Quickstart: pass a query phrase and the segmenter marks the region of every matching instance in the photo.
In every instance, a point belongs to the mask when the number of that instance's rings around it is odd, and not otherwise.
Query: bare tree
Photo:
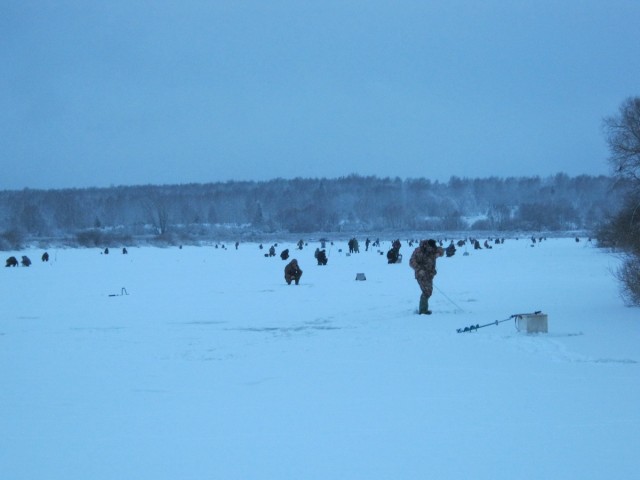
[[[617,214],[603,230],[612,243],[625,251],[627,256],[618,272],[617,278],[621,283],[624,297],[633,305],[640,305],[640,97],[632,97],[625,100],[620,107],[618,114],[605,119],[604,123],[607,140],[611,154],[609,161],[615,177],[623,181],[628,181],[631,185],[631,190],[625,203]]]
[[[619,178],[630,180],[635,184],[640,184],[640,97],[630,97],[621,104],[618,114],[605,118],[604,123],[605,134],[611,154],[609,160],[614,175]]]
[[[619,214],[620,218],[626,218],[626,228],[634,233],[630,238],[635,238],[640,230],[640,97],[630,97],[621,104],[618,114],[605,119],[604,123],[607,136],[607,140],[611,153],[609,160],[613,173],[617,178],[631,183],[631,189],[625,205]],[[640,253],[640,239],[636,238],[630,246]]]
[[[169,226],[169,212],[168,201],[159,195],[152,195],[143,201],[142,205],[149,222],[154,226],[157,231],[158,235],[162,236],[166,234]]]

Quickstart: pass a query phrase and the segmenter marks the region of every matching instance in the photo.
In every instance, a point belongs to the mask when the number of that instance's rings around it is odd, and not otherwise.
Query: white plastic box
[[[548,333],[548,316],[539,312],[528,314],[519,314],[515,316],[516,326],[517,330],[529,333]]]

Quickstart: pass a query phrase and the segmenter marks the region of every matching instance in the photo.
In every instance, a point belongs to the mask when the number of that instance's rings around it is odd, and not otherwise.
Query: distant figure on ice
[[[455,256],[456,249],[454,244],[452,240],[448,247],[445,250],[446,256],[448,257],[452,257],[454,254]]]
[[[281,252],[280,256],[282,260],[287,260],[289,257],[289,249],[286,249]]]
[[[6,261],[6,267],[16,267],[19,265],[18,261],[15,256],[10,256],[12,257],[8,257]]]
[[[444,256],[444,250],[436,244],[435,240],[430,239],[428,240],[422,240],[419,245],[414,251],[412,255],[409,263],[411,267],[415,272],[415,277],[421,289],[421,294],[418,313],[430,315],[432,313],[428,307],[428,302],[433,290],[433,279],[437,273],[436,268],[436,258]]]
[[[269,257],[272,257],[276,255],[275,246],[272,245],[269,250]]]
[[[122,254],[126,255],[127,253],[128,255],[128,251],[126,247],[123,247],[122,252]]]
[[[392,264],[400,262],[402,258],[400,254],[401,243],[399,239],[397,239],[392,242],[392,247],[387,253],[388,264]]]
[[[355,253],[359,253],[359,245],[358,240],[354,237],[355,238],[351,238],[348,242],[349,252],[350,254]]]
[[[48,262],[49,260],[49,256],[48,252],[44,252],[41,258],[43,262]]]
[[[21,264],[26,267],[30,266],[32,262],[31,261],[28,256],[22,256],[22,259]]]
[[[318,265],[326,265],[328,261],[325,250],[317,248],[314,254],[315,257],[317,261]]]
[[[293,280],[294,281],[297,286],[303,272],[300,268],[296,259],[292,259],[290,263],[285,266],[284,273],[285,280],[289,286]]]

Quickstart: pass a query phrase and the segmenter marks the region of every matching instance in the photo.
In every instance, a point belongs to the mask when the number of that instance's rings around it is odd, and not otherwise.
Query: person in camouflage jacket
[[[421,290],[419,309],[418,314],[432,314],[428,307],[428,302],[433,290],[433,277],[437,274],[436,267],[436,259],[444,255],[444,250],[436,244],[435,240],[432,239],[428,240],[422,240],[419,245],[414,251],[410,259],[409,264],[415,273],[415,277]]]

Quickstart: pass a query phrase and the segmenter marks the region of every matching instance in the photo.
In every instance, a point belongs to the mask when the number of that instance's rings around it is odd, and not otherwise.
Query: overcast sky
[[[300,0],[60,1],[0,0],[0,189],[55,188],[147,184],[165,184],[304,177],[337,177],[354,174],[447,181],[452,175],[463,177],[608,174],[607,148],[602,131],[602,118],[616,113],[624,98],[640,95],[640,0],[472,0],[412,1]]]

